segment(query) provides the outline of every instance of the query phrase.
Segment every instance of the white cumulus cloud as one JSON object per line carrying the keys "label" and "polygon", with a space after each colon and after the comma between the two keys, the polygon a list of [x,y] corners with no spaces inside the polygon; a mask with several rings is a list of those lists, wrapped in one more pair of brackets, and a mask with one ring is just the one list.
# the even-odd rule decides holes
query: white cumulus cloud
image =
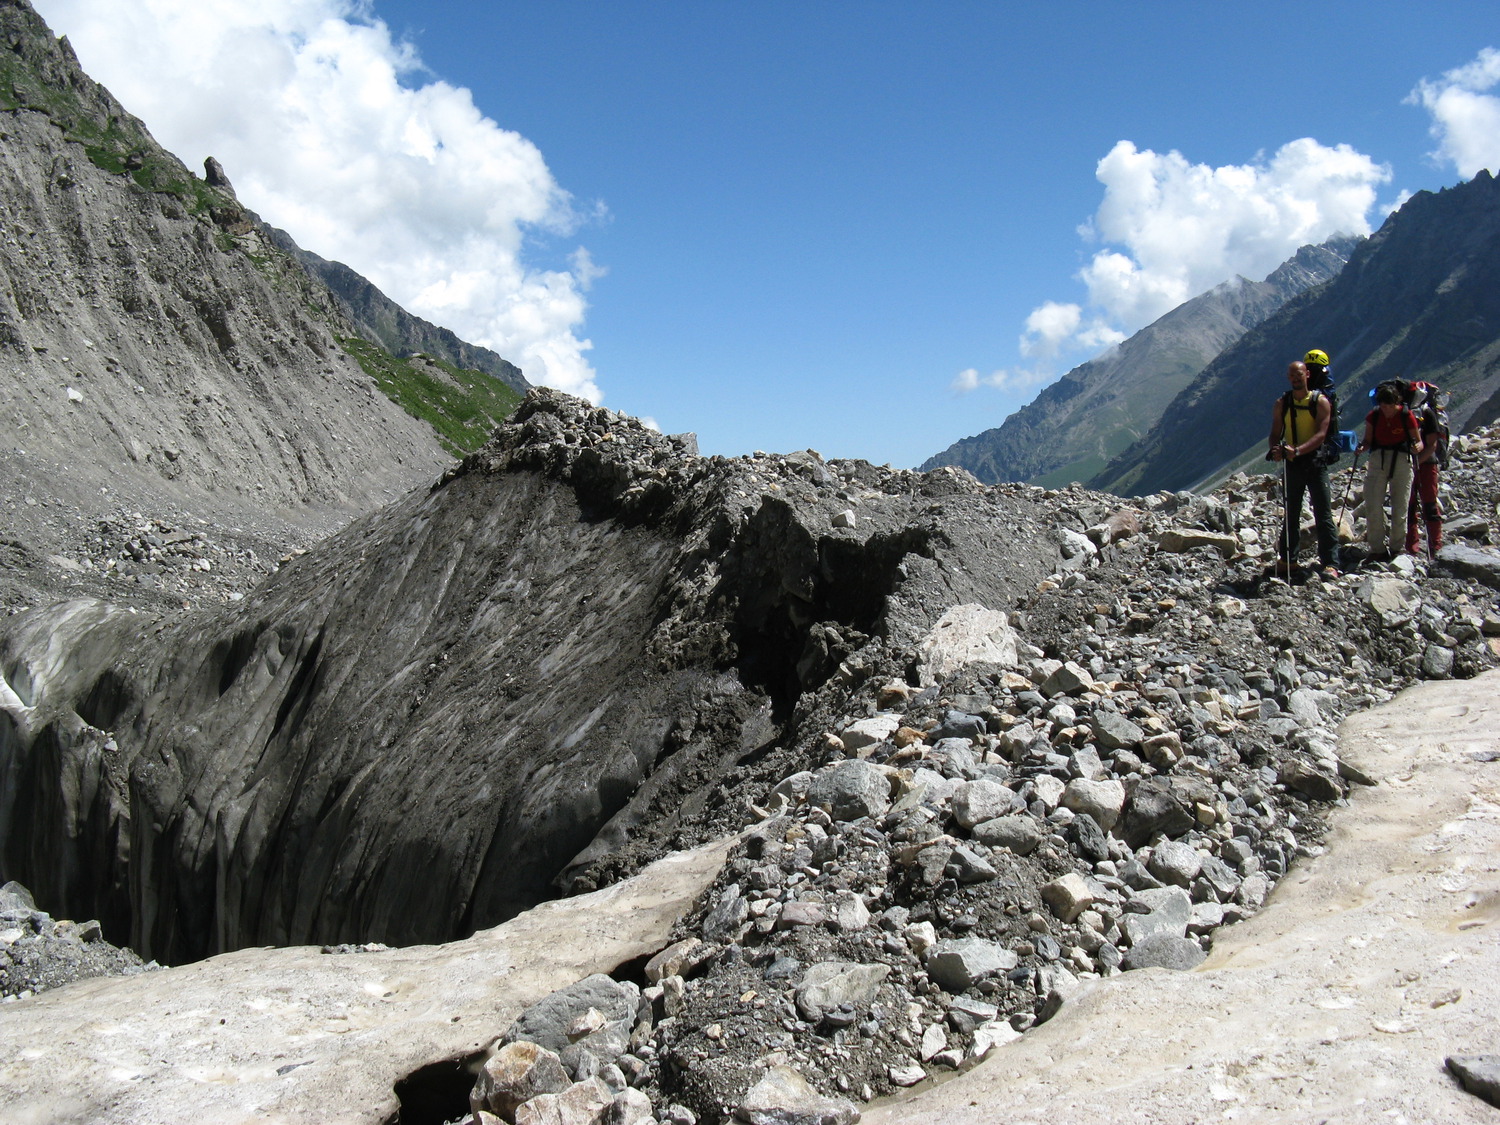
{"label": "white cumulus cloud", "polygon": [[988,374],[981,374],[978,369],[968,368],[958,373],[950,384],[950,391],[959,395],[969,394],[982,386],[1010,392],[1018,392],[1033,389],[1051,381],[1057,374],[1048,367],[1040,366],[1032,369],[1018,368],[995,370]]}
{"label": "white cumulus cloud", "polygon": [[1047,301],[1028,316],[1019,344],[1020,352],[1027,357],[1052,358],[1066,347],[1083,348],[1098,350],[1122,341],[1126,337],[1098,316],[1085,320],[1080,305]]}
{"label": "white cumulus cloud", "polygon": [[1102,352],[1187,300],[1237,276],[1262,279],[1303,245],[1319,243],[1337,234],[1368,234],[1378,186],[1391,180],[1391,170],[1345,144],[1326,146],[1309,137],[1287,142],[1269,158],[1259,156],[1245,164],[1216,167],[1192,163],[1178,151],[1160,154],[1121,139],[1096,166],[1105,195],[1095,215],[1078,233],[1099,247],[1077,276],[1087,286],[1087,303],[1044,301],[1027,316],[1019,342],[1020,355],[1037,362],[1030,368],[1001,369],[986,375],[971,367],[954,378],[949,388],[963,395],[984,386],[1020,392],[1049,382],[1059,356]]}
{"label": "white cumulus cloud", "polygon": [[585,355],[591,344],[578,336],[586,310],[585,291],[601,272],[580,248],[564,268],[544,269],[526,262],[525,241],[531,235],[569,236],[580,223],[570,197],[555,181],[536,145],[480,113],[468,90],[430,79],[411,45],[396,40],[363,0],[36,0],[37,9],[55,30],[68,35],[86,69],[147,124],[157,138],[193,168],[210,154],[222,162],[242,201],[308,249],[350,265],[411,311],[517,362],[529,379],[598,400],[599,391]]}
{"label": "white cumulus cloud", "polygon": [[1254,279],[1264,277],[1299,248],[1341,233],[1367,234],[1378,185],[1390,180],[1391,170],[1347,145],[1326,146],[1308,137],[1285,143],[1270,159],[1219,167],[1191,163],[1177,151],[1162,155],[1120,140],[1098,165],[1097,174],[1106,194],[1092,224],[1093,235],[1106,244],[1081,272],[1091,300],[1116,325],[1131,333],[1188,299],[1238,275]]}
{"label": "white cumulus cloud", "polygon": [[1472,177],[1482,169],[1500,170],[1500,95],[1491,92],[1500,82],[1500,50],[1485,47],[1470,64],[1448,71],[1437,81],[1423,79],[1408,97],[1407,103],[1422,105],[1433,117],[1431,132],[1440,144],[1433,157],[1453,164],[1463,177]]}

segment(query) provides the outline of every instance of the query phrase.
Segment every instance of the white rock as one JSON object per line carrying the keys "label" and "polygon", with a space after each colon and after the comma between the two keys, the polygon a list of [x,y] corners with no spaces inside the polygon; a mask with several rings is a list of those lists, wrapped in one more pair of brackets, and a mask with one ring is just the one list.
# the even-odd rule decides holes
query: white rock
{"label": "white rock", "polygon": [[916,956],[923,957],[937,943],[936,929],[930,921],[907,924],[904,932],[908,945]]}
{"label": "white rock", "polygon": [[1033,787],[1037,797],[1049,811],[1056,809],[1062,800],[1065,790],[1065,784],[1060,779],[1048,774],[1043,774],[1033,779]]}
{"label": "white rock", "polygon": [[1064,922],[1073,922],[1085,910],[1092,906],[1095,900],[1093,894],[1084,878],[1074,871],[1040,887],[1040,892],[1043,899]]}
{"label": "white rock", "polygon": [[859,1112],[852,1102],[842,1099],[826,1097],[814,1089],[800,1073],[785,1065],[772,1067],[761,1080],[750,1088],[735,1115],[749,1125],[783,1125],[797,1121],[816,1121],[823,1125],[851,1125],[859,1119]]}
{"label": "white rock", "polygon": [[952,798],[953,816],[964,829],[972,829],[976,824],[1009,814],[1015,795],[1010,789],[992,780],[980,779],[965,783],[956,789]]}
{"label": "white rock", "polygon": [[924,687],[945,680],[967,665],[978,662],[1012,666],[1018,662],[1018,636],[1008,623],[1007,614],[971,603],[953,607],[943,614],[931,631],[919,644],[919,679]]}
{"label": "white rock", "polygon": [[889,712],[884,712],[855,722],[842,732],[841,736],[847,752],[854,752],[866,746],[881,742],[891,737],[900,726],[900,716]]}
{"label": "white rock", "polygon": [[1014,1029],[1008,1022],[997,1020],[984,1023],[975,1029],[969,1055],[973,1059],[983,1058],[995,1049],[1022,1038],[1022,1033]]}
{"label": "white rock", "polygon": [[942,1025],[934,1024],[926,1028],[922,1035],[920,1046],[920,1056],[923,1061],[931,1061],[933,1057],[945,1049],[947,1045],[947,1037]]}
{"label": "white rock", "polygon": [[1061,799],[1060,804],[1076,813],[1085,813],[1093,817],[1103,831],[1108,833],[1118,821],[1125,799],[1124,784],[1117,780],[1093,781],[1079,778],[1068,782]]}

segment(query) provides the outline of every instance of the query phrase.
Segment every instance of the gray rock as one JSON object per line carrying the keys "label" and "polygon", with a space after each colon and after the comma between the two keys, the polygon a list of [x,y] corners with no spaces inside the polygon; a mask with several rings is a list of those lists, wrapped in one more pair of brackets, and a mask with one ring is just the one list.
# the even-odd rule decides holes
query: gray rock
{"label": "gray rock", "polygon": [[840,737],[847,751],[852,752],[879,743],[891,737],[900,726],[900,716],[888,713],[882,713],[874,716],[856,721],[841,732]]}
{"label": "gray rock", "polygon": [[954,870],[954,876],[959,883],[966,886],[993,880],[997,875],[996,869],[986,858],[970,847],[963,845],[954,846],[947,865]]}
{"label": "gray rock", "polygon": [[1437,561],[1443,568],[1466,578],[1472,579],[1494,588],[1500,589],[1500,551],[1490,548],[1478,548],[1450,542],[1439,551]]}
{"label": "gray rock", "polygon": [[841,961],[816,963],[808,969],[795,994],[797,1009],[808,1022],[818,1022],[831,1011],[846,1006],[856,1011],[867,1009],[874,1000],[881,984],[889,974],[891,966],[884,964],[868,964]]}
{"label": "gray rock", "polygon": [[1500,1107],[1500,1055],[1489,1054],[1485,1055],[1449,1056],[1444,1063],[1468,1092],[1495,1106]]}
{"label": "gray rock", "polygon": [[1210,933],[1224,923],[1225,913],[1224,907],[1217,902],[1194,903],[1191,917],[1187,927],[1187,935],[1198,936]]}
{"label": "gray rock", "polygon": [[978,938],[964,938],[940,941],[927,953],[926,966],[931,978],[949,992],[964,992],[984,978],[1008,972],[1017,966],[1019,958],[1015,952],[996,942]]}
{"label": "gray rock", "polygon": [[0,913],[13,911],[34,912],[36,908],[35,901],[27,888],[15,881],[7,881],[0,889]]}
{"label": "gray rock", "polygon": [[[1483,541],[1489,537],[1492,526],[1487,519],[1474,515],[1459,515],[1444,519],[1445,536]],[[1441,551],[1438,556],[1441,560]]]}
{"label": "gray rock", "polygon": [[950,806],[953,794],[966,782],[945,777],[937,771],[926,767],[919,767],[914,770],[910,790],[892,807],[901,812],[915,803],[934,809],[945,809]]}
{"label": "gray rock", "polygon": [[1429,644],[1424,651],[1421,663],[1422,676],[1428,679],[1446,679],[1451,677],[1455,661],[1455,653],[1453,649],[1437,644]]}
{"label": "gray rock", "polygon": [[979,779],[980,773],[974,755],[973,747],[967,739],[945,738],[937,741],[928,751],[929,761],[939,767],[945,776],[972,780]]}
{"label": "gray rock", "polygon": [[1238,867],[1242,867],[1244,863],[1254,855],[1253,847],[1249,840],[1243,837],[1235,837],[1223,843],[1221,850],[1221,859]]}
{"label": "gray rock", "polygon": [[1071,727],[1077,724],[1077,711],[1064,697],[1059,697],[1048,706],[1044,713],[1045,718],[1057,727]]}
{"label": "gray rock", "polygon": [[1092,675],[1084,668],[1072,661],[1068,661],[1047,676],[1038,689],[1047,697],[1059,695],[1079,695],[1094,682]]}
{"label": "gray rock", "polygon": [[1112,971],[1119,968],[1123,961],[1123,955],[1120,949],[1113,944],[1106,942],[1099,946],[1094,955],[1101,969],[1108,971]]}
{"label": "gray rock", "polygon": [[1080,813],[1067,825],[1067,835],[1077,847],[1080,856],[1094,862],[1102,861],[1108,858],[1109,848],[1107,837],[1093,817],[1086,813]]}
{"label": "gray rock", "polygon": [[1302,687],[1290,693],[1287,702],[1287,709],[1303,726],[1310,727],[1331,723],[1336,719],[1338,711],[1338,698],[1331,693],[1317,689]]}
{"label": "gray rock", "polygon": [[1132,947],[1151,935],[1159,934],[1184,935],[1192,914],[1192,900],[1182,888],[1170,887],[1136,892],[1127,905],[1129,912],[1122,917],[1121,926]]}
{"label": "gray rock", "polygon": [[551,994],[529,1007],[511,1024],[502,1037],[504,1042],[528,1041],[556,1054],[570,1045],[569,1027],[590,1008],[597,1009],[608,1022],[633,1019],[639,1002],[640,989],[632,982],[618,982],[606,975],[596,973]]}
{"label": "gray rock", "polygon": [[1255,872],[1246,876],[1236,894],[1236,901],[1252,912],[1260,909],[1271,889],[1271,882],[1267,876],[1259,872]]}
{"label": "gray rock", "polygon": [[1046,774],[1034,778],[1031,783],[1037,800],[1041,801],[1049,812],[1057,808],[1062,799],[1066,787],[1064,782],[1059,778]]}
{"label": "gray rock", "polygon": [[702,929],[703,937],[712,943],[732,938],[749,917],[749,907],[738,884],[731,884],[725,890],[717,903],[704,918]]}
{"label": "gray rock", "polygon": [[557,1053],[565,1070],[578,1082],[600,1072],[605,1065],[616,1062],[628,1049],[634,1018],[634,1013],[631,1018],[612,1022],[566,1046]]}
{"label": "gray rock", "polygon": [[812,771],[803,770],[792,774],[781,781],[771,791],[773,796],[779,795],[785,797],[790,805],[800,804],[806,797],[814,778]]}
{"label": "gray rock", "polygon": [[1147,968],[1162,968],[1180,971],[1189,970],[1198,966],[1206,959],[1206,954],[1195,940],[1165,932],[1146,935],[1123,956],[1122,967],[1126,971]]}
{"label": "gray rock", "polygon": [[992,848],[1006,848],[1018,856],[1030,855],[1039,845],[1042,839],[1042,831],[1036,820],[1028,815],[1014,815],[1000,817],[975,825],[973,832],[975,840]]}
{"label": "gray rock", "polygon": [[845,821],[882,816],[890,807],[890,783],[885,773],[869,762],[855,759],[839,762],[817,773],[808,791],[808,803],[827,809],[834,820]]}
{"label": "gray rock", "polygon": [[1185,888],[1190,887],[1201,869],[1203,857],[1196,849],[1185,843],[1168,839],[1158,844],[1153,850],[1148,867],[1151,874],[1163,882]]}
{"label": "gray rock", "polygon": [[1155,779],[1146,779],[1134,785],[1131,790],[1129,802],[1121,819],[1121,836],[1133,849],[1146,845],[1158,834],[1175,837],[1190,831],[1196,822],[1191,812],[1176,795],[1168,783]]}
{"label": "gray rock", "polygon": [[1092,781],[1101,781],[1109,779],[1110,771],[1103,763],[1097,750],[1092,746],[1086,746],[1069,755],[1069,768],[1073,776]]}
{"label": "gray rock", "polygon": [[980,717],[949,709],[943,721],[933,733],[934,742],[949,738],[958,738],[975,742],[987,733],[985,721]]}
{"label": "gray rock", "polygon": [[1106,751],[1135,748],[1144,740],[1145,734],[1139,726],[1125,717],[1112,711],[1102,710],[1095,713],[1091,720],[1091,726],[1098,744]]}
{"label": "gray rock", "polygon": [[848,933],[864,931],[870,924],[871,916],[868,908],[859,894],[848,890],[836,892],[830,904],[831,916],[835,924],[841,932]]}
{"label": "gray rock", "polygon": [[[1232,899],[1239,886],[1241,881],[1237,873],[1222,857],[1206,856],[1202,858],[1199,875],[1194,886],[1205,885],[1209,888],[1217,901],[1222,902]],[[1228,846],[1235,841],[1228,841],[1220,852],[1238,855],[1239,851]]]}
{"label": "gray rock", "polygon": [[972,603],[952,607],[943,614],[928,635],[918,646],[920,682],[925,686],[946,680],[967,665],[978,662],[1007,666],[1014,666],[1018,659],[1018,638],[1005,613]]}
{"label": "gray rock", "polygon": [[1120,865],[1118,872],[1119,878],[1129,887],[1137,891],[1162,888],[1163,884],[1143,865],[1136,859],[1132,858]]}
{"label": "gray rock", "polygon": [[973,829],[977,824],[1005,815],[1010,812],[1015,796],[1012,790],[991,780],[982,779],[961,784],[954,792],[951,803],[955,820],[965,829]]}
{"label": "gray rock", "polygon": [[1364,580],[1357,590],[1357,596],[1377,617],[1382,627],[1392,628],[1411,621],[1423,602],[1420,591],[1413,583],[1400,579],[1384,577],[1371,577]]}
{"label": "gray rock", "polygon": [[992,1003],[965,995],[956,995],[947,1004],[947,1020],[956,1031],[964,1033],[972,1033],[975,1028],[998,1018],[998,1007]]}

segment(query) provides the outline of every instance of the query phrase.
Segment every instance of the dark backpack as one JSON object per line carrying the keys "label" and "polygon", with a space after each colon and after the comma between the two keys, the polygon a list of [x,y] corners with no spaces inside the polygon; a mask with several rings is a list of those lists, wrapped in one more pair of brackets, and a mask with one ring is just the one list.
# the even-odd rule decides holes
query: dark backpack
{"label": "dark backpack", "polygon": [[1445,402],[1438,387],[1430,382],[1418,381],[1410,384],[1410,396],[1408,403],[1418,420],[1420,430],[1424,435],[1433,434],[1437,442],[1436,460],[1445,471],[1449,466],[1451,451],[1451,432]]}
{"label": "dark backpack", "polygon": [[1421,433],[1434,433],[1438,441],[1437,461],[1444,470],[1448,469],[1451,453],[1451,431],[1442,392],[1435,384],[1421,380],[1409,381],[1398,377],[1382,381],[1370,393],[1372,400],[1376,399],[1381,389],[1387,387],[1395,389],[1399,396],[1399,401],[1412,411]]}

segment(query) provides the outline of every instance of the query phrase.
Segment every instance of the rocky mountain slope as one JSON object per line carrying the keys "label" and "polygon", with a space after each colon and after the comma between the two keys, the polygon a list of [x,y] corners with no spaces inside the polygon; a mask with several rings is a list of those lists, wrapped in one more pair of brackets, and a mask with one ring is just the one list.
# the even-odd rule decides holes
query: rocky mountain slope
{"label": "rocky mountain slope", "polygon": [[995,428],[958,442],[921,465],[924,470],[948,464],[964,468],[986,483],[1026,480],[1052,486],[1090,479],[1127,446],[1147,433],[1176,395],[1216,356],[1296,295],[1331,279],[1342,268],[1359,239],[1345,236],[1302,249],[1260,283],[1237,277],[1183,304],[1105,354],[1075,368]]}
{"label": "rocky mountain slope", "polygon": [[[79,561],[64,539],[101,520],[114,524],[161,520],[175,532],[207,533],[238,553],[277,554],[429,479],[450,461],[443,394],[451,392],[453,408],[473,414],[474,389],[456,387],[453,371],[418,371],[369,344],[349,354],[360,333],[337,296],[273,242],[256,218],[240,206],[217,164],[200,180],[154,142],[144,126],[82,72],[65,40],[56,40],[24,0],[2,0],[0,9],[0,345],[0,413],[7,437],[0,449],[0,490],[8,527],[0,547],[10,564],[0,579],[0,606],[38,604],[80,576],[48,558]],[[510,385],[494,383],[504,402],[492,408],[498,416],[519,398]],[[488,434],[492,420],[462,447],[471,448]]]}
{"label": "rocky mountain slope", "polygon": [[1132,494],[1188,487],[1262,453],[1272,400],[1284,389],[1286,364],[1314,346],[1329,352],[1344,411],[1343,427],[1353,429],[1368,409],[1367,392],[1382,379],[1396,376],[1433,381],[1451,394],[1450,419],[1456,430],[1488,423],[1500,415],[1500,185],[1483,170],[1473,180],[1436,193],[1420,192],[1392,214],[1378,231],[1356,249],[1344,270],[1328,286],[1300,295],[1212,362],[1165,410],[1156,428],[1089,481],[1095,487]]}

